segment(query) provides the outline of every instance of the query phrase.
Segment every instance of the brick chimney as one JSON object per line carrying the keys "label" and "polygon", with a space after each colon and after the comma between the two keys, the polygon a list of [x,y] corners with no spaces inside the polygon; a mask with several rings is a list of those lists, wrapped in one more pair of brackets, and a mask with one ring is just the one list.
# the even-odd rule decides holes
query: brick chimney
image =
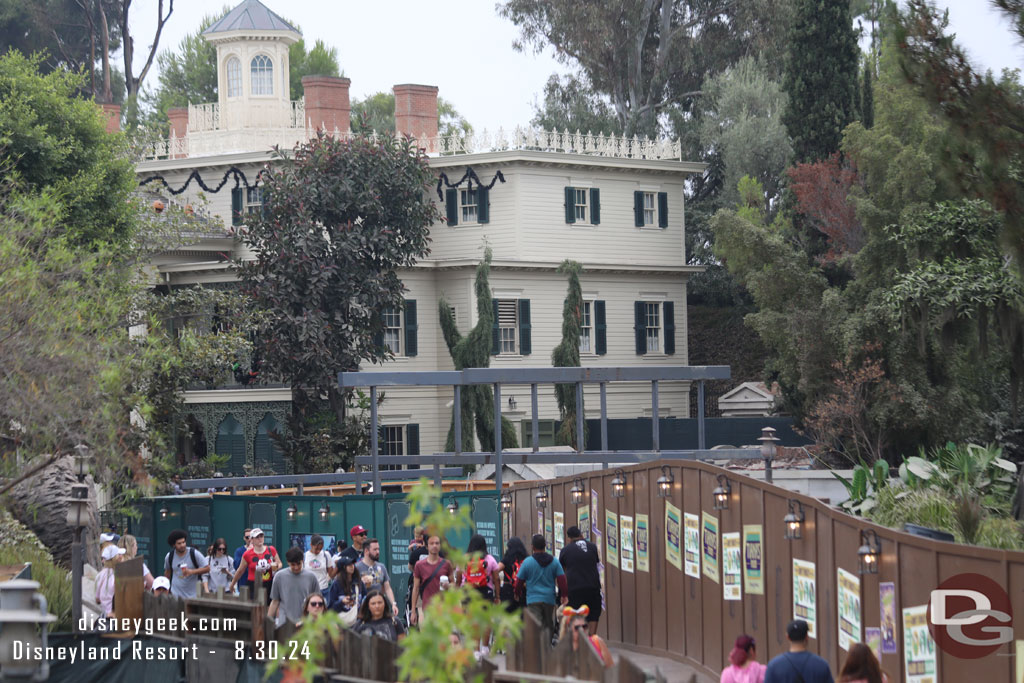
{"label": "brick chimney", "polygon": [[167,115],[170,125],[170,131],[172,136],[178,139],[186,137],[188,126],[188,107],[177,107],[168,109]]}
{"label": "brick chimney", "polygon": [[106,118],[106,132],[111,133],[120,131],[120,125],[121,105],[109,103],[100,104],[103,114]]}
{"label": "brick chimney", "polygon": [[393,86],[395,98],[395,109],[396,133],[413,137],[420,140],[438,137],[438,112],[437,103],[438,87],[413,84],[402,84]]}
{"label": "brick chimney", "polygon": [[350,78],[312,75],[301,78],[304,94],[306,123],[315,129],[321,129],[329,133],[336,128],[342,133],[348,133],[350,129],[350,117],[351,109],[349,95]]}

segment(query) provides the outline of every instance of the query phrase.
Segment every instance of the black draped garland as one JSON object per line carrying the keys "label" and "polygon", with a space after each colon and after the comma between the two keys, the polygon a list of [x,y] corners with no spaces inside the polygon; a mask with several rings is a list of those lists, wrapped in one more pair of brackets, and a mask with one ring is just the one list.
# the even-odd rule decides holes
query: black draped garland
{"label": "black draped garland", "polygon": [[218,193],[233,175],[235,182],[234,189],[243,186],[247,189],[254,187],[260,182],[267,173],[267,169],[262,169],[257,173],[254,185],[250,185],[244,172],[235,166],[231,166],[225,172],[219,184],[212,188],[206,184],[197,170],[193,170],[181,187],[175,189],[170,186],[162,175],[152,175],[140,181],[138,186],[143,187],[152,182],[158,182],[163,185],[171,195],[178,195],[184,192],[194,179],[202,190],[209,193]]}
{"label": "black draped garland", "polygon": [[491,180],[489,184],[485,185],[479,178],[472,167],[467,167],[465,174],[455,183],[450,182],[445,172],[440,173],[437,185],[437,193],[440,201],[444,202],[444,197],[443,188],[456,188],[460,186],[464,183],[467,183],[467,189],[472,190],[474,180],[477,185],[489,190],[500,180],[503,184],[506,182],[501,170],[496,171],[495,175]]}

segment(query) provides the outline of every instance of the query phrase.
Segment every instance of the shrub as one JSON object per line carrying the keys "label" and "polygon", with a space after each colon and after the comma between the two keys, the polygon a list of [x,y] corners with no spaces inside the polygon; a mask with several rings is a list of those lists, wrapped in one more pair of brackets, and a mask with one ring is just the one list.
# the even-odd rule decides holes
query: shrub
{"label": "shrub", "polygon": [[48,611],[59,618],[51,627],[51,631],[66,631],[71,630],[72,585],[68,571],[57,564],[31,531],[21,525],[5,511],[0,518],[0,525],[3,529],[0,539],[0,565],[19,565],[29,561],[32,565],[31,572],[31,579],[40,583],[40,592],[46,597]]}

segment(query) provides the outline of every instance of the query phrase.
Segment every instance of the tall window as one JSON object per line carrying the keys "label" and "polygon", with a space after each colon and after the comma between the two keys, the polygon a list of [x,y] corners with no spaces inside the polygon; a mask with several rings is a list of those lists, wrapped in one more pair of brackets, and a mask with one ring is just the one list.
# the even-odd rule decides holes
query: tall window
{"label": "tall window", "polygon": [[646,348],[648,353],[657,352],[661,350],[660,340],[661,336],[661,304],[657,302],[647,302],[645,305],[646,329]]}
{"label": "tall window", "polygon": [[593,328],[592,305],[592,301],[583,301],[581,313],[581,327],[579,349],[579,353],[590,353],[594,352],[593,341]]}
{"label": "tall window", "polygon": [[575,202],[574,200],[575,217],[576,221],[583,222],[587,220],[587,188],[574,188]]}
{"label": "tall window", "polygon": [[517,300],[498,300],[499,354],[518,354],[517,335],[518,329]]}
{"label": "tall window", "polygon": [[[380,448],[381,455],[394,455],[396,456],[405,455],[404,438],[404,426],[398,425],[396,426],[384,426],[382,430]],[[398,470],[402,468],[398,465],[381,465],[380,470]]]}
{"label": "tall window", "polygon": [[644,225],[655,225],[655,193],[651,192],[643,192],[643,219]]}
{"label": "tall window", "polygon": [[400,308],[388,307],[383,311],[384,333],[384,342],[387,347],[394,355],[399,356],[402,352],[402,343],[403,331],[402,312]]}
{"label": "tall window", "polygon": [[465,223],[477,222],[478,214],[478,195],[477,190],[472,190],[462,189],[460,193],[461,221]]}
{"label": "tall window", "polygon": [[241,70],[240,61],[235,57],[231,57],[227,62],[226,68],[228,97],[237,97],[242,95],[241,77]]}
{"label": "tall window", "polygon": [[273,68],[272,63],[269,57],[265,55],[258,55],[251,60],[251,82],[252,86],[251,90],[253,95],[273,95]]}
{"label": "tall window", "polygon": [[246,187],[246,197],[245,214],[261,213],[263,206],[263,190],[262,186]]}

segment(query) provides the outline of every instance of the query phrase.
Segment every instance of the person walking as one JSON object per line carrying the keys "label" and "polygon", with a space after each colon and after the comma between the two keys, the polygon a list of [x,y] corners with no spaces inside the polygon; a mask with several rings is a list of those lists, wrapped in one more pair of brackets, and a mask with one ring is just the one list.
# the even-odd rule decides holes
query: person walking
{"label": "person walking", "polygon": [[170,580],[164,576],[159,576],[154,579],[152,590],[155,596],[168,595],[170,591]]}
{"label": "person walking", "polygon": [[[251,528],[245,528],[243,536],[243,544],[236,548],[233,555],[235,569],[241,566],[242,557],[246,551],[252,547],[250,536]],[[248,574],[245,572],[237,583],[240,589],[247,588],[250,584]]]}
{"label": "person walking", "polygon": [[285,557],[290,570],[277,572],[274,576],[271,589],[271,601],[267,615],[277,620],[278,625],[287,622],[296,623],[302,619],[304,606],[308,595],[320,592],[319,583],[315,575],[303,567],[304,553],[299,547],[292,547],[287,551]]}
{"label": "person walking", "polygon": [[790,643],[788,652],[778,655],[769,662],[763,679],[764,683],[835,683],[826,661],[807,650],[808,625],[805,620],[799,619],[790,622],[787,626],[787,637]]}
{"label": "person walking", "polygon": [[512,613],[526,606],[516,597],[514,586],[516,576],[522,563],[529,556],[522,540],[517,537],[513,537],[508,541],[505,552],[499,565],[499,570],[502,581],[498,596],[504,604],[507,612]]}
{"label": "person walking", "polygon": [[[130,534],[124,534],[117,543],[118,547],[124,548],[126,551],[122,558],[122,562],[137,558],[138,545],[136,537]],[[154,579],[148,566],[144,560],[143,564],[144,590],[149,591],[152,587]]]}
{"label": "person walking", "polygon": [[[414,626],[422,621],[423,611],[436,594],[442,589],[442,576],[450,583],[454,580],[452,564],[440,555],[441,545],[441,540],[439,536],[430,536],[427,542],[428,554],[419,561],[414,569],[412,595],[410,602],[410,624]],[[422,598],[422,607],[419,603]]]}
{"label": "person walking", "polygon": [[554,609],[557,603],[564,605],[568,603],[567,583],[562,566],[555,557],[546,552],[546,541],[543,535],[537,534],[532,537],[532,555],[523,562],[517,574],[515,585],[516,591],[521,594],[525,592],[526,610],[534,615],[543,627],[547,628],[555,635]]}
{"label": "person walking", "polygon": [[113,605],[115,590],[115,579],[114,568],[121,560],[126,551],[111,543],[104,548],[101,555],[103,563],[103,567],[97,574],[95,578],[95,597],[105,617],[114,617],[114,611]]}
{"label": "person walking", "polygon": [[350,528],[350,535],[352,539],[352,543],[349,547],[344,549],[340,554],[342,556],[350,557],[354,563],[359,562],[363,554],[363,547],[367,538],[368,534],[367,530],[362,526],[358,524]]}
{"label": "person walking", "polygon": [[720,683],[763,683],[765,674],[766,666],[756,661],[756,644],[754,638],[745,634],[737,637],[729,657],[730,664],[721,672]]}
{"label": "person walking", "polygon": [[164,575],[171,581],[171,593],[177,597],[186,598],[197,598],[200,578],[209,572],[208,560],[203,554],[187,544],[187,533],[179,528],[169,534],[166,542],[173,549],[166,554],[164,565],[165,571]]}
{"label": "person walking", "polygon": [[888,683],[889,679],[882,669],[878,660],[869,646],[863,643],[856,643],[851,646],[846,659],[839,673],[839,683]]}
{"label": "person walking", "polygon": [[563,608],[563,616],[562,627],[559,640],[565,637],[567,633],[571,633],[572,650],[578,652],[581,640],[585,640],[589,643],[593,650],[601,659],[606,668],[614,667],[614,660],[606,643],[601,637],[595,634],[587,634],[590,622],[586,620],[589,610],[589,606],[585,604],[576,609],[568,605]]}
{"label": "person walking", "polygon": [[380,552],[378,539],[372,538],[364,541],[362,545],[363,553],[362,559],[356,563],[356,567],[367,590],[367,595],[371,591],[378,590],[383,591],[394,610],[394,616],[398,616],[398,607],[395,602],[393,590],[390,583],[390,576],[385,566],[379,562]]}
{"label": "person walking", "polygon": [[326,599],[330,583],[336,571],[334,566],[333,559],[328,551],[324,549],[324,539],[319,534],[314,534],[310,540],[311,549],[305,552],[304,563],[306,568],[317,577],[321,591]]}
{"label": "person walking", "polygon": [[358,611],[362,601],[364,590],[359,572],[351,558],[341,554],[336,560],[338,571],[330,586],[327,601],[328,608],[340,614],[343,622],[349,626],[353,625],[358,617]]}
{"label": "person walking", "polygon": [[210,571],[204,578],[207,591],[213,594],[217,594],[218,590],[222,588],[227,592],[231,579],[235,572],[235,566],[232,558],[227,552],[227,543],[225,539],[217,538],[209,549],[210,557],[209,561]]}
{"label": "person walking", "polygon": [[567,531],[568,544],[561,550],[558,558],[565,573],[568,589],[568,606],[578,610],[584,605],[588,605],[588,612],[585,617],[589,635],[595,635],[602,612],[601,584],[598,568],[600,561],[600,553],[596,545],[582,537],[581,530],[576,526],[571,526]]}
{"label": "person walking", "polygon": [[[482,534],[474,534],[470,539],[467,549],[467,554],[469,558],[465,571],[459,570],[456,577],[458,585],[467,584],[476,589],[484,600],[497,604],[501,602],[497,595],[497,591],[500,586],[499,564],[493,556],[489,554],[486,540]],[[475,653],[478,658],[490,655],[489,648],[492,632],[489,627],[484,632]]]}
{"label": "person walking", "polygon": [[359,611],[359,620],[352,630],[356,633],[368,633],[394,642],[398,642],[405,637],[406,630],[402,622],[393,616],[397,610],[393,604],[389,603],[384,593],[377,589],[368,593]]}
{"label": "person walking", "polygon": [[[279,555],[273,546],[264,545],[264,532],[258,528],[253,528],[250,533],[250,540],[253,546],[243,554],[241,563],[237,568],[228,589],[233,591],[242,575],[247,575],[252,593],[252,598],[256,598],[260,587],[272,586],[272,575],[282,567]],[[267,590],[266,601],[270,602],[270,590]]]}
{"label": "person walking", "polygon": [[296,627],[300,627],[305,623],[309,621],[313,621],[320,617],[326,611],[326,601],[319,591],[307,596],[304,602],[302,610],[302,618],[296,623]]}

